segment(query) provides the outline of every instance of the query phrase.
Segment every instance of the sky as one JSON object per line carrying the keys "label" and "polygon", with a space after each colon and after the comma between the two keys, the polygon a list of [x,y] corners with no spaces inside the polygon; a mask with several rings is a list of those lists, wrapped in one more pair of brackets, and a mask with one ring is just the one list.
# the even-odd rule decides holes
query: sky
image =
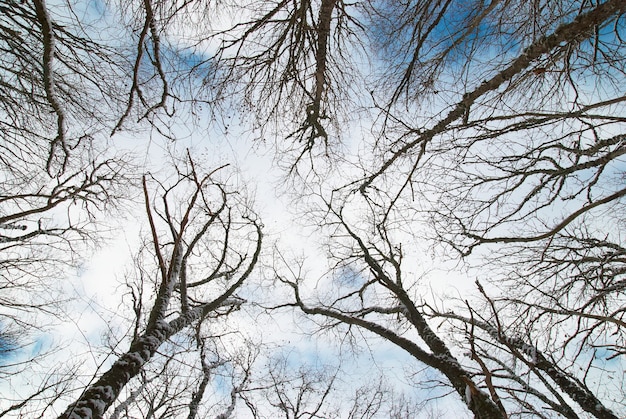
{"label": "sky", "polygon": [[[440,387],[430,388],[442,378],[411,359],[406,353],[361,331],[355,332],[355,341],[340,340],[341,331],[310,335],[317,326],[315,317],[309,319],[288,307],[268,313],[261,308],[289,299],[289,290],[277,284],[269,266],[273,249],[279,248],[287,258],[305,256],[306,281],[304,287],[313,297],[317,291],[334,292],[341,281],[356,283],[364,280],[359,274],[349,277],[334,276],[331,268],[334,243],[328,244],[324,232],[312,224],[317,214],[297,199],[303,184],[285,176],[285,165],[293,155],[281,154],[285,147],[271,138],[260,138],[253,117],[236,117],[227,112],[230,122],[219,120],[203,131],[193,123],[203,124],[222,109],[206,107],[193,116],[189,108],[181,107],[187,114],[169,129],[177,140],[173,142],[143,125],[134,132],[119,132],[108,141],[108,152],[132,155],[138,166],[136,178],[141,170],[164,178],[169,174],[163,164],[172,156],[182,157],[187,150],[207,168],[229,163],[232,181],[254,197],[254,209],[264,224],[265,244],[264,259],[241,294],[254,301],[231,317],[228,324],[216,323],[216,330],[238,330],[224,346],[245,344],[245,338],[257,339],[273,351],[262,355],[256,365],[260,374],[267,374],[266,364],[281,354],[285,354],[289,373],[297,372],[300,364],[315,367],[330,365],[331,370],[340,364],[345,371],[336,384],[338,399],[362,384],[370,384],[375,375],[382,374],[397,394],[404,392],[409,397],[436,399],[421,412],[425,418],[431,415],[453,414],[457,417],[470,417],[461,400],[453,396],[437,401],[444,390]],[[133,258],[148,230],[140,195],[123,210],[109,217],[107,222],[113,229],[108,238],[96,247],[57,284],[66,295],[77,298],[65,307],[65,316],[30,337],[33,343],[14,356],[23,359],[36,353],[52,352],[41,364],[25,366],[36,370],[35,377],[57,362],[64,369],[76,368],[81,383],[89,383],[98,372],[105,370],[128,345],[128,334],[132,326],[126,279],[132,275]],[[449,257],[450,253],[421,239],[425,227],[420,221],[400,230],[396,237],[403,245],[406,253],[404,274],[417,285],[413,290],[420,301],[442,304],[457,304],[475,290],[476,271],[468,263]],[[364,175],[357,161],[374,161],[381,157],[368,151],[381,122],[367,120],[367,111],[352,116],[344,141],[334,152],[339,156],[336,167],[321,169],[312,179],[321,180],[320,189],[327,192],[347,179]],[[0,384],[0,392],[21,396],[32,383],[32,376],[23,374]],[[347,210],[349,219],[357,224],[367,208],[358,195],[352,195]],[[94,1],[77,14],[82,17],[108,16],[105,3]],[[205,57],[193,48],[184,50],[181,62],[185,65],[195,65]],[[597,369],[598,387],[607,382],[605,376],[611,375],[611,385],[618,387],[624,377]],[[217,380],[215,395],[228,398],[228,380]],[[95,19],[93,28],[100,29],[103,39],[112,36],[105,21]],[[451,98],[445,92],[429,104],[444,112],[446,99]],[[60,400],[47,414],[52,417],[67,405],[67,400]],[[172,38],[170,46],[187,47],[183,36]],[[238,404],[235,417],[247,418],[246,408]],[[417,125],[430,123],[426,117],[419,114],[413,122]],[[392,173],[387,180],[392,185],[397,180]],[[462,357],[467,355],[457,348],[455,355]],[[179,343],[183,345],[188,337],[183,334]],[[380,142],[386,144],[396,140],[386,138]],[[165,54],[169,59],[174,52],[166,50]],[[430,109],[432,115],[440,115],[438,111]],[[412,202],[402,201],[410,209]],[[418,219],[419,211],[410,215]],[[624,170],[616,168],[619,177]],[[451,82],[443,77],[443,84]]]}

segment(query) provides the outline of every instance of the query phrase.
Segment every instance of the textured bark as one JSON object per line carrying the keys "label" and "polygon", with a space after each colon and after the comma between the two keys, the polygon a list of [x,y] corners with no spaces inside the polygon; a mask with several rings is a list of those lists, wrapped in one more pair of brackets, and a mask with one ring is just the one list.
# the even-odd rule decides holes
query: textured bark
{"label": "textured bark", "polygon": [[139,373],[143,365],[150,360],[162,343],[176,332],[168,323],[160,322],[150,334],[144,334],[132,344],[128,352],[123,355],[91,386],[86,390],[76,402],[69,407],[58,419],[97,419],[102,418],[105,412],[118,397],[123,387],[134,377]]}
{"label": "textured bark", "polygon": [[50,17],[44,0],[34,0],[34,3],[37,19],[41,27],[43,42],[43,78],[46,98],[57,118],[57,137],[51,142],[47,165],[47,171],[51,174],[53,161],[57,149],[60,147],[63,153],[61,172],[65,171],[69,151],[65,142],[65,113],[57,98],[55,82],[55,73],[53,68],[53,64],[55,56],[55,38]]}
{"label": "textured bark", "polygon": [[438,316],[459,320],[465,323],[478,327],[486,332],[497,341],[505,345],[523,353],[530,357],[534,367],[546,373],[558,386],[561,390],[575,401],[585,411],[600,419],[618,419],[618,416],[609,409],[592,393],[580,383],[576,381],[564,373],[551,362],[535,347],[525,342],[518,338],[512,338],[507,336],[490,324],[450,313],[438,314]]}
{"label": "textured bark", "polygon": [[224,306],[240,305],[243,300],[232,298],[221,298],[208,304],[194,308],[184,315],[168,323],[160,320],[149,333],[145,333],[132,343],[130,349],[123,355],[92,385],[86,390],[76,402],[69,407],[58,419],[97,419],[102,418],[107,409],[113,404],[126,384],[141,371],[142,366],[152,358],[160,346],[169,338],[215,309]]}

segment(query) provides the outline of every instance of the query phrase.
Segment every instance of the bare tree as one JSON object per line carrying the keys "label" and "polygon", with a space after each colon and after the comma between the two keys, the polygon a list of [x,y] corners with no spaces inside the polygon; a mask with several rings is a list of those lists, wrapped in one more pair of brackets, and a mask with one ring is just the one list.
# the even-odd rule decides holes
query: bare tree
{"label": "bare tree", "polygon": [[107,140],[100,134],[117,108],[117,89],[122,83],[117,77],[125,62],[109,44],[93,38],[92,21],[86,19],[79,21],[76,14],[67,13],[70,4],[58,4],[51,10],[44,0],[30,2],[6,1],[0,7],[0,334],[11,333],[16,339],[13,350],[4,357],[0,369],[0,385],[9,390],[3,395],[1,416],[20,412],[26,415],[45,412],[68,390],[76,372],[73,366],[44,371],[45,360],[58,353],[59,348],[40,347],[38,340],[51,324],[64,318],[66,303],[74,297],[68,294],[64,279],[102,239],[104,232],[112,227],[101,219],[104,214],[113,215],[128,198],[127,193],[133,181],[130,160],[107,150]]}
{"label": "bare tree", "polygon": [[[415,283],[412,278],[405,279],[402,270],[403,254],[400,246],[392,241],[392,232],[388,231],[384,223],[374,224],[374,235],[363,232],[363,226],[368,224],[361,219],[356,223],[361,227],[355,227],[348,222],[343,207],[335,208],[336,201],[326,201],[327,217],[324,222],[330,232],[329,253],[337,269],[336,286],[332,274],[328,284],[337,288],[331,293],[327,291],[313,296],[304,295],[302,272],[290,261],[276,269],[277,279],[292,288],[293,302],[285,305],[299,308],[306,314],[325,318],[324,329],[344,325],[349,329],[361,329],[404,350],[419,362],[439,372],[472,412],[479,418],[506,418],[506,412],[481,381],[482,377],[472,366],[463,365],[452,352],[451,348],[435,331],[429,323],[421,303],[412,295]],[[343,269],[353,272],[351,276],[341,279]]]}
{"label": "bare tree", "polygon": [[[330,396],[338,373],[337,369],[323,366],[300,366],[296,372],[289,365],[289,357],[282,355],[270,360],[267,370],[267,380],[263,394],[273,409],[273,415],[287,419],[337,417],[339,413]],[[248,401],[250,408],[256,405]],[[252,411],[256,414],[257,407]],[[259,415],[254,417],[264,417]]]}
{"label": "bare tree", "polygon": [[[555,129],[554,139],[558,138],[557,129],[563,122],[575,124],[570,132],[575,133],[579,116],[599,117],[618,122],[620,113],[607,105],[624,101],[618,86],[623,75],[621,64],[623,55],[618,28],[625,6],[622,1],[616,0],[597,4],[584,2],[578,7],[568,2],[555,2],[556,7],[534,1],[530,18],[516,19],[515,2],[469,3],[459,11],[453,2],[416,2],[410,12],[391,7],[383,10],[399,21],[407,35],[388,39],[388,43],[400,54],[391,70],[399,74],[399,81],[391,88],[384,86],[386,92],[392,91],[391,102],[395,102],[409,88],[419,93],[416,107],[421,102],[431,104],[435,112],[430,111],[423,117],[414,114],[412,106],[407,112],[386,111],[386,121],[390,124],[389,140],[379,142],[384,160],[362,183],[362,191],[394,165],[409,174],[416,170],[427,149],[439,150],[451,138],[460,138],[466,133],[469,138],[498,138],[516,130],[535,127],[545,128],[552,125]],[[449,36],[441,32],[453,22],[458,23],[460,30]],[[598,115],[592,109],[603,109],[606,113]],[[384,80],[395,80],[391,75]]]}
{"label": "bare tree", "polygon": [[[380,118],[359,121],[368,138],[358,138],[359,156],[335,155],[345,187],[333,190],[338,179],[302,178],[304,185],[327,193],[297,193],[304,208],[320,195],[327,196],[313,222],[330,240],[329,255],[336,268],[327,279],[331,286],[311,299],[297,264],[275,267],[280,281],[292,292],[289,304],[332,328],[358,329],[396,345],[436,372],[476,417],[591,415],[608,419],[621,415],[610,398],[626,398],[621,388],[602,393],[592,382],[602,369],[608,374],[622,369],[625,355],[624,200],[624,0],[546,1],[398,1],[282,0],[231,4],[198,0],[169,2],[151,0],[108,2],[100,18],[80,4],[6,1],[0,7],[0,337],[41,324],[32,313],[58,314],[64,297],[49,290],[48,278],[57,277],[82,254],[82,247],[99,239],[99,216],[125,198],[134,175],[126,160],[109,154],[107,136],[147,125],[155,135],[176,139],[171,128],[181,121],[227,120],[233,111],[250,118],[259,137],[275,134],[296,157],[290,175],[305,156],[315,165],[344,134],[355,136],[342,122],[360,119],[366,106]],[[326,376],[288,371],[261,389],[249,386],[254,352],[228,351],[215,328],[244,302],[236,295],[260,257],[261,231],[246,201],[218,180],[221,170],[202,176],[189,155],[170,182],[146,175],[142,187],[151,236],[130,286],[134,329],[127,352],[113,351],[120,358],[78,397],[62,417],[100,417],[111,406],[114,417],[138,411],[145,416],[231,416],[239,398],[255,413],[252,390],[271,391],[273,406],[287,417],[322,415],[335,381]],[[424,301],[406,267],[406,236],[445,249],[447,257],[460,258],[479,280],[476,295],[452,307]],[[34,412],[23,404],[37,399],[45,413],[70,393],[71,369],[66,377],[45,376],[32,394],[12,401],[1,414]],[[204,405],[213,379],[221,374],[228,376],[230,393],[211,409]],[[379,405],[355,406],[352,412],[377,415]],[[189,356],[194,362],[180,375],[181,358]],[[295,382],[293,393],[280,386]],[[343,270],[355,273],[347,281]]]}
{"label": "bare tree", "polygon": [[[622,1],[590,2],[527,2],[523,21],[511,8],[516,2],[467,3],[467,7],[446,1],[382,7],[372,18],[396,17],[403,34],[391,40],[392,26],[382,27],[377,40],[393,57],[384,89],[388,94],[380,107],[385,117],[382,138],[376,145],[383,159],[361,167],[370,174],[347,188],[360,191],[384,225],[399,212],[404,211],[401,221],[407,228],[425,217],[432,222],[434,247],[454,250],[471,268],[470,273],[480,279],[479,303],[469,298],[451,312],[446,304],[425,314],[449,319],[455,332],[464,337],[456,343],[466,349],[498,395],[505,389],[517,403],[530,393],[564,417],[577,417],[581,410],[596,417],[617,417],[624,396],[619,381],[606,392],[592,383],[600,375],[609,378],[623,369],[624,325],[623,231],[624,93],[624,49],[620,31],[625,5]],[[549,415],[530,402],[524,409],[535,415]],[[511,391],[509,385],[527,385],[529,376],[536,381],[528,388]],[[568,397],[579,406],[568,406]],[[511,381],[497,384],[501,377]]]}
{"label": "bare tree", "polygon": [[[370,370],[371,364],[362,374],[355,370],[355,366],[348,360],[349,366],[342,365],[344,360],[339,361],[341,354],[327,359],[320,353],[320,358],[299,352],[297,348],[286,345],[266,352],[268,357],[248,387],[242,390],[239,395],[254,418],[277,417],[288,419],[339,418],[409,418],[414,416],[421,406],[377,374],[375,368]],[[353,358],[351,353],[347,358]]]}
{"label": "bare tree", "polygon": [[58,5],[52,12],[44,0],[30,2],[9,1],[0,5],[0,56],[0,290],[0,319],[7,328],[10,322],[20,325],[22,329],[30,323],[27,313],[46,312],[53,315],[60,313],[56,309],[65,299],[47,279],[64,275],[67,267],[76,263],[86,244],[98,241],[99,215],[118,206],[123,199],[132,176],[126,173],[130,160],[106,151],[106,139],[99,135],[111,120],[111,113],[116,112],[118,88],[122,83],[117,76],[125,64],[120,55],[105,43],[93,39],[89,29],[93,22],[88,20],[78,21],[75,14],[67,13],[71,5]]}
{"label": "bare tree", "polygon": [[[575,409],[568,405],[564,395],[575,401],[582,409],[594,417],[615,419],[619,417],[599,399],[600,393],[590,384],[597,362],[588,361],[581,380],[575,368],[571,368],[572,364],[578,364],[577,360],[584,357],[584,350],[579,348],[571,359],[564,351],[560,357],[557,351],[544,351],[538,347],[537,337],[532,328],[528,326],[526,336],[520,335],[519,329],[510,327],[505,312],[510,308],[489,298],[480,284],[477,285],[490,306],[483,310],[469,308],[469,317],[465,317],[452,311],[442,312],[434,309],[429,313],[429,317],[449,319],[462,325],[460,330],[466,337],[468,343],[470,358],[479,363],[491,390],[508,393],[508,397],[523,405],[528,412],[540,416],[546,416],[545,409],[552,410],[567,418],[575,418],[579,417]],[[567,331],[572,334],[572,339],[584,341],[588,339],[587,332],[573,328]],[[548,406],[542,409],[526,400],[536,398]],[[598,339],[598,350],[605,345]],[[549,334],[544,339],[555,340]],[[597,323],[595,327],[603,327]]]}
{"label": "bare tree", "polygon": [[[597,295],[581,301],[574,284],[559,288],[560,273],[542,270],[544,283],[536,285],[512,277],[509,288],[493,298],[479,285],[478,290],[483,303],[468,295],[459,309],[447,301],[436,308],[419,290],[419,279],[405,271],[419,269],[414,260],[422,256],[404,243],[416,241],[403,209],[391,210],[376,206],[368,199],[353,194],[343,197],[335,191],[330,199],[317,206],[319,228],[328,233],[328,252],[333,268],[313,291],[310,287],[310,280],[290,259],[276,269],[278,279],[292,288],[294,300],[287,306],[296,306],[308,315],[327,319],[318,322],[323,330],[340,327],[344,334],[358,327],[401,348],[421,363],[439,372],[476,417],[506,417],[513,415],[580,417],[582,412],[600,418],[617,418],[620,414],[612,400],[620,397],[619,382],[610,392],[591,383],[602,374],[619,374],[620,363],[610,366],[596,355],[602,353],[614,360],[621,356],[623,306],[616,294],[608,307],[610,289],[598,290],[606,300]],[[495,270],[484,273],[492,264],[479,267],[487,278],[495,275]],[[576,301],[584,307],[566,307],[567,301]],[[441,319],[453,324],[455,328],[443,329]]]}
{"label": "bare tree", "polygon": [[[378,382],[373,380],[355,390],[352,405],[347,415],[350,419],[363,418],[386,418],[403,419],[415,416],[417,412],[424,411],[425,403],[415,401],[401,393],[396,395],[392,385],[386,383],[382,377]],[[422,413],[422,417],[427,417]]]}
{"label": "bare tree", "polygon": [[218,56],[227,73],[227,79],[238,82],[233,88],[241,90],[244,114],[252,114],[262,133],[277,135],[279,141],[286,139],[288,144],[278,149],[296,151],[296,163],[309,152],[326,154],[340,132],[339,123],[348,117],[348,106],[357,96],[352,93],[361,72],[358,63],[364,37],[356,6],[340,0],[292,0],[282,1],[242,3],[234,12],[244,17],[229,28],[216,34],[219,43]]}
{"label": "bare tree", "polygon": [[111,114],[117,111],[118,89],[124,82],[118,77],[125,65],[125,59],[103,39],[93,39],[97,32],[94,28],[99,22],[87,19],[79,21],[71,5],[56,5],[52,12],[44,0],[30,2],[8,1],[2,5],[3,24],[0,30],[0,47],[3,53],[0,60],[2,80],[0,84],[0,109],[2,113],[2,149],[1,160],[4,170],[16,177],[30,177],[35,167],[41,168],[39,159],[43,159],[44,169],[52,176],[63,173],[71,161],[71,157],[90,143],[95,135],[111,121]]}
{"label": "bare tree", "polygon": [[[203,175],[190,158],[179,165],[176,179],[169,183],[162,183],[149,176],[144,177],[144,195],[147,215],[150,227],[152,252],[156,266],[154,272],[156,279],[149,309],[145,294],[135,305],[137,319],[132,341],[128,350],[68,407],[62,418],[100,417],[115,401],[122,390],[144,367],[166,343],[188,328],[203,328],[202,324],[217,316],[224,316],[236,309],[244,302],[236,293],[249,276],[258,259],[261,247],[261,227],[246,203],[240,200],[236,191],[232,191],[217,181],[221,167]],[[152,180],[157,186],[158,198],[151,198],[149,184]]]}
{"label": "bare tree", "polygon": [[[235,344],[226,344],[238,331],[232,331],[219,335],[208,335],[206,330],[208,325],[199,323],[195,330],[196,338],[186,339],[191,336],[181,336],[174,342],[167,342],[158,350],[158,355],[145,365],[140,374],[133,378],[122,392],[111,414],[111,419],[132,416],[163,418],[172,417],[186,417],[190,419],[198,417],[213,417],[225,419],[233,416],[240,392],[246,390],[250,380],[253,364],[259,351],[260,344],[249,341],[242,345],[239,339],[234,340]],[[215,316],[211,322],[210,328],[215,329],[216,324],[222,323],[221,327],[228,328],[227,322]],[[225,394],[222,388],[232,384],[231,390]]]}

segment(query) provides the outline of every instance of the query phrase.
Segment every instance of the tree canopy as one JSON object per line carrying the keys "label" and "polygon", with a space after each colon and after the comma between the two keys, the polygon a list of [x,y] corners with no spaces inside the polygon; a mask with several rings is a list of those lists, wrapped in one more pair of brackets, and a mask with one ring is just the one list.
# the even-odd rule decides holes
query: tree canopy
{"label": "tree canopy", "polygon": [[[122,417],[397,418],[456,416],[482,418],[618,418],[626,415],[626,263],[625,224],[626,114],[626,0],[489,1],[279,0],[230,2],[133,0],[94,1],[8,0],[0,4],[0,389],[0,417],[118,418]],[[109,251],[111,255],[89,290],[82,289],[94,257]],[[403,377],[378,367],[389,353]]]}

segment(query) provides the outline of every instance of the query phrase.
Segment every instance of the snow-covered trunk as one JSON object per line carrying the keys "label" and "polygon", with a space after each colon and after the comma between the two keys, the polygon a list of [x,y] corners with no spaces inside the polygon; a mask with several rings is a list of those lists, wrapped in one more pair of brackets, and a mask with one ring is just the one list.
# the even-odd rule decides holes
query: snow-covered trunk
{"label": "snow-covered trunk", "polygon": [[[82,394],[76,402],[69,407],[58,419],[95,419],[102,418],[107,409],[113,404],[126,384],[139,373],[143,365],[149,361],[163,343],[172,336],[203,318],[209,313],[221,307],[228,306],[239,306],[245,301],[235,297],[227,298],[237,288],[233,286],[225,293],[211,302],[195,308],[169,322],[158,321],[152,329],[142,335],[132,343],[128,351],[117,360],[99,379]],[[247,276],[238,282],[240,284]],[[257,258],[259,250],[257,249]]]}
{"label": "snow-covered trunk", "polygon": [[[464,399],[469,409],[475,414],[475,418],[484,419],[499,418],[506,419],[506,415],[490,396],[485,392],[479,389],[470,378],[471,374],[465,370],[451,352],[446,344],[432,329],[422,314],[415,305],[403,288],[386,277],[384,280],[405,308],[405,314],[407,318],[415,328],[419,335],[429,348],[436,359],[441,362],[436,365],[430,364],[446,376],[460,397]],[[408,351],[419,360],[423,362],[416,354]]]}
{"label": "snow-covered trunk", "polygon": [[47,170],[51,174],[53,160],[58,147],[61,148],[63,153],[62,158],[62,172],[64,171],[69,154],[68,148],[65,142],[65,113],[57,97],[56,90],[55,74],[53,64],[55,57],[55,37],[53,27],[53,23],[48,12],[45,0],[34,0],[36,16],[41,28],[43,47],[43,79],[46,98],[53,111],[57,117],[57,134],[55,139],[51,141],[50,152],[47,163]]}
{"label": "snow-covered trunk", "polygon": [[61,415],[58,419],[95,419],[102,418],[105,412],[117,398],[125,385],[140,372],[142,366],[150,360],[160,346],[176,331],[166,322],[160,321],[152,331],[141,336],[133,343],[127,352],[123,355],[92,385]]}

